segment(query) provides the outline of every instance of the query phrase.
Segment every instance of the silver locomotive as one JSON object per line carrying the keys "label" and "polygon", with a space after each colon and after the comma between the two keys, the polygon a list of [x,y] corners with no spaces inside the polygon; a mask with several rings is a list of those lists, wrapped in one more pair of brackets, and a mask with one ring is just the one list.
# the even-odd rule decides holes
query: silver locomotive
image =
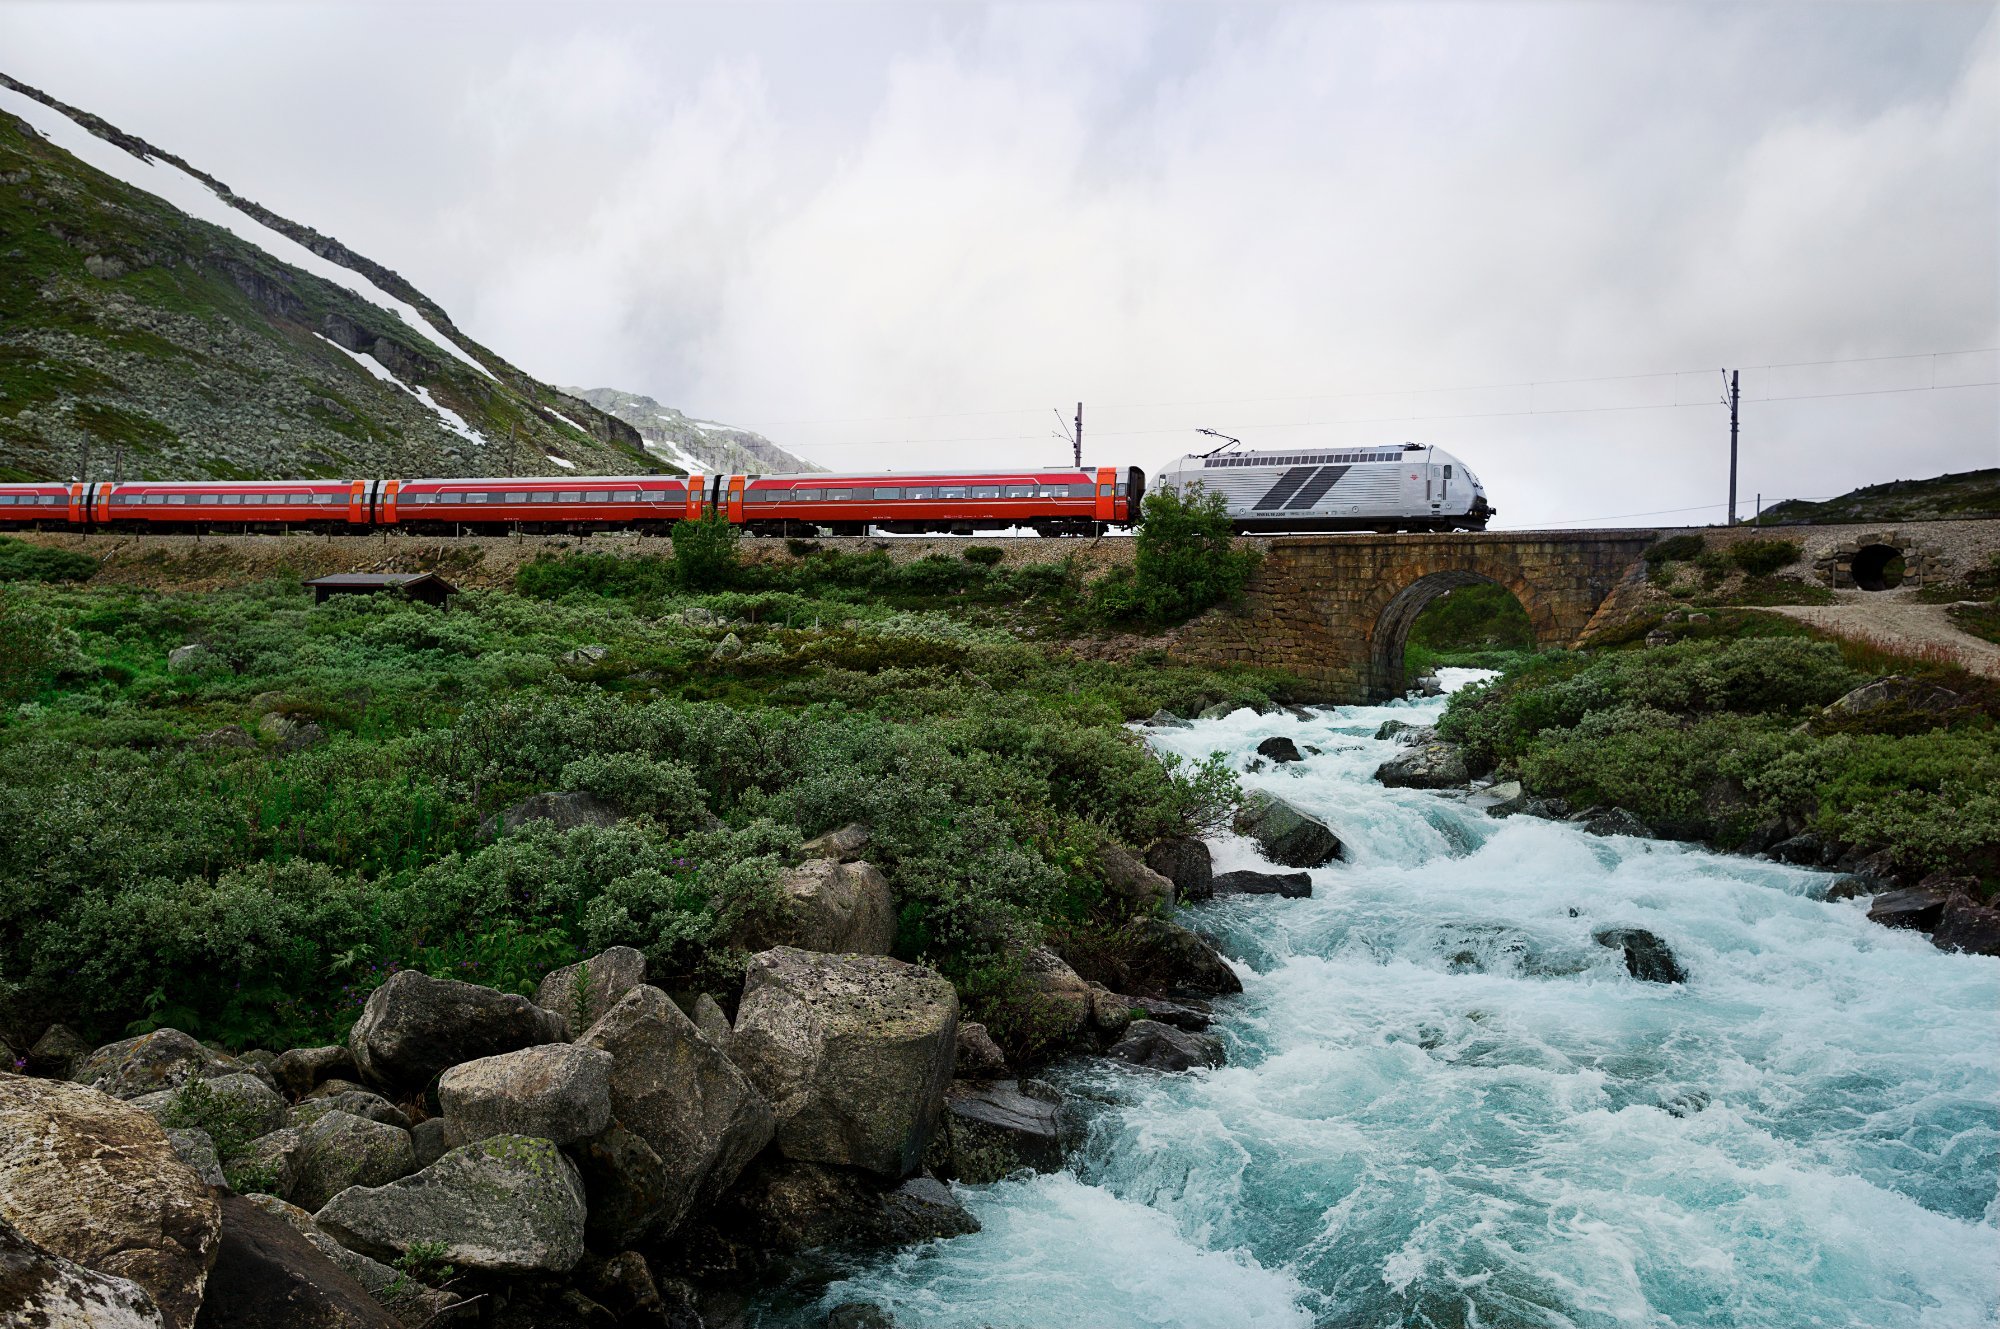
{"label": "silver locomotive", "polygon": [[1331,447],[1276,451],[1243,449],[1234,440],[1207,454],[1186,454],[1168,465],[1156,483],[1185,493],[1196,486],[1222,495],[1238,532],[1388,531],[1483,530],[1495,513],[1478,478],[1456,457],[1438,448],[1414,444],[1366,447]]}

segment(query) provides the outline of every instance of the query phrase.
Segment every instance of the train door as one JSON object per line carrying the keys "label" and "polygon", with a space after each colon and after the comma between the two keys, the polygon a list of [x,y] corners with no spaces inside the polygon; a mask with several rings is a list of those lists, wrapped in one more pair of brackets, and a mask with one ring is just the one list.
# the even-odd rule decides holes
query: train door
{"label": "train door", "polygon": [[1117,471],[1115,467],[1099,467],[1096,471],[1094,518],[1097,522],[1106,523],[1117,520],[1116,512],[1118,480]]}
{"label": "train door", "polygon": [[744,518],[745,489],[747,476],[739,475],[730,476],[728,480],[726,511],[727,519],[733,524],[741,525]]}
{"label": "train door", "polygon": [[350,483],[347,521],[351,524],[366,524],[369,519],[368,491],[370,482],[364,481],[355,481]]}
{"label": "train door", "polygon": [[73,524],[83,524],[88,521],[90,509],[90,490],[93,486],[73,482],[68,487],[67,520]]}
{"label": "train door", "polygon": [[686,502],[684,515],[687,520],[698,520],[702,514],[704,492],[703,477],[697,474],[688,474],[687,479]]}

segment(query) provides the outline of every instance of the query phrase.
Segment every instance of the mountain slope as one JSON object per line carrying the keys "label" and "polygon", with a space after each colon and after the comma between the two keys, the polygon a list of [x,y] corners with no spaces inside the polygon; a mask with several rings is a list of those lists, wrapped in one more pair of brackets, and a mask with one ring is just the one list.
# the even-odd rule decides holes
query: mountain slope
{"label": "mountain slope", "polygon": [[664,471],[633,426],[533,378],[460,334],[441,309],[396,274],[324,236],[270,213],[156,148],[0,74],[0,478],[301,475],[630,473]]}
{"label": "mountain slope", "polygon": [[1775,504],[1762,513],[1758,525],[1890,522],[2000,516],[2000,469],[1987,469],[1918,480],[1900,480],[1858,489],[1831,499],[1820,501],[1791,500]]}
{"label": "mountain slope", "polygon": [[708,472],[798,473],[826,469],[786,451],[760,434],[712,422],[693,419],[675,409],[663,406],[652,398],[608,388],[585,389],[569,388],[569,392],[637,428],[649,449],[677,467]]}

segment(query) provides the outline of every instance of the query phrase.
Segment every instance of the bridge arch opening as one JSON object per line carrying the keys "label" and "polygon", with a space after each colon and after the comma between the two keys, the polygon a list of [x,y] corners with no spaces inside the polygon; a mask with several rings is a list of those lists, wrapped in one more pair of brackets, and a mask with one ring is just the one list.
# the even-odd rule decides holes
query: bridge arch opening
{"label": "bridge arch opening", "polygon": [[1378,615],[1370,643],[1370,693],[1377,699],[1386,699],[1406,693],[1418,672],[1440,663],[1472,662],[1474,655],[1492,659],[1501,652],[1535,650],[1539,636],[1529,607],[1516,588],[1474,572],[1456,569],[1436,571],[1417,579],[1397,593]]}

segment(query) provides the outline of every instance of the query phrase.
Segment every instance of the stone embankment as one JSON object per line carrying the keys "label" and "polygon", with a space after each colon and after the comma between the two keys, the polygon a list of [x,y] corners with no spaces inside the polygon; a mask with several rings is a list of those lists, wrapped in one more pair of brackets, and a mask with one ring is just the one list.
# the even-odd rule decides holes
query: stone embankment
{"label": "stone embankment", "polygon": [[[948,1185],[1060,1167],[1071,1141],[1059,1093],[1018,1073],[981,1025],[963,1020],[954,987],[934,971],[888,957],[896,908],[887,880],[866,862],[867,829],[848,826],[810,843],[811,856],[789,874],[740,989],[680,1000],[650,983],[642,954],[621,946],[545,976],[534,999],[409,970],[374,990],[344,1044],[232,1055],[168,1028],[95,1048],[53,1025],[0,1081],[0,1324],[280,1329],[468,1324],[677,1326],[728,1322],[746,1290],[793,1272],[809,1248],[876,1249],[977,1230]],[[1179,893],[1205,890],[1213,874],[1202,843],[1179,839],[1153,846],[1170,877],[1106,843],[1104,867],[1125,922],[1104,955],[1031,954],[1022,1015],[1052,1053],[1091,1051],[1154,1073],[1221,1064],[1204,1000],[1241,989],[1235,973],[1205,940],[1165,919]],[[1285,843],[1317,844],[1307,818],[1265,815]]]}

